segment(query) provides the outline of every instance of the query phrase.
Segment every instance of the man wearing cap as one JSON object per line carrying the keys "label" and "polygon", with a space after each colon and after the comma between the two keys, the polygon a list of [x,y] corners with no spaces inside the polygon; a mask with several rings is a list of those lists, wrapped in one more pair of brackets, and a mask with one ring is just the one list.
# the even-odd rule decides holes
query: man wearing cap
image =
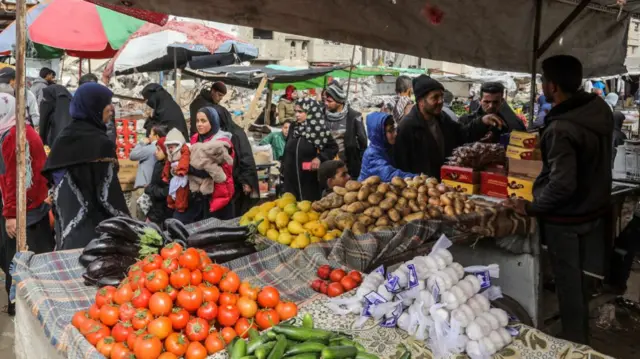
{"label": "man wearing cap", "polygon": [[326,125],[331,132],[339,147],[338,155],[342,161],[346,163],[351,178],[359,178],[363,155],[367,145],[367,138],[362,119],[362,114],[352,109],[347,103],[347,96],[343,89],[338,83],[334,81],[326,89],[324,102],[326,107]]}
{"label": "man wearing cap", "polygon": [[[40,119],[38,103],[36,96],[29,90],[25,88],[26,110],[27,124],[30,124],[35,127],[39,126],[39,119]],[[0,70],[0,92],[9,94],[15,97],[15,81],[16,73],[14,68],[6,67]]]}
{"label": "man wearing cap", "polygon": [[[467,124],[486,115],[497,115],[506,125],[502,130],[503,133],[515,130],[520,131],[526,131],[525,125],[516,115],[508,105],[504,99],[504,94],[505,88],[500,82],[486,82],[481,87],[481,93],[480,106],[476,111],[461,117],[459,121],[463,124]],[[498,140],[496,135],[493,140]]]}
{"label": "man wearing cap", "polygon": [[445,158],[451,155],[454,148],[466,143],[478,141],[488,134],[492,127],[503,127],[503,122],[499,117],[489,115],[476,119],[465,125],[455,122],[442,112],[444,100],[444,88],[442,84],[428,76],[422,75],[413,80],[413,87],[416,100],[416,104],[399,124],[396,144],[393,150],[397,168],[412,173],[422,173],[433,177],[440,178],[440,167],[445,163]]}
{"label": "man wearing cap", "polygon": [[200,93],[193,101],[190,106],[190,133],[192,134],[197,133],[196,128],[196,119],[198,110],[204,107],[215,105],[219,105],[221,101],[227,93],[227,89],[226,85],[222,82],[218,81],[218,82],[213,83],[210,89],[202,89]]}

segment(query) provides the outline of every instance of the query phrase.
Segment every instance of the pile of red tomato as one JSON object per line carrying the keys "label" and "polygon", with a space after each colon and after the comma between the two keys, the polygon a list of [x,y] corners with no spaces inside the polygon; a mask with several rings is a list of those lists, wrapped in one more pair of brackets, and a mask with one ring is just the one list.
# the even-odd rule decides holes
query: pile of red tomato
{"label": "pile of red tomato", "polygon": [[250,328],[265,329],[297,315],[296,303],[280,301],[279,291],[272,287],[257,288],[241,280],[236,273],[223,266],[212,263],[204,251],[191,248],[184,250],[178,243],[172,243],[163,248],[159,255],[150,255],[130,268],[128,275],[118,287],[107,286],[98,290],[94,302],[89,309],[76,312],[71,322],[101,354],[110,359],[130,359],[134,354],[136,359],[176,359],[182,357],[189,359],[200,359],[222,350],[237,336],[246,338]]}
{"label": "pile of red tomato", "polygon": [[[321,279],[317,279],[312,282],[311,287],[316,291],[327,295],[330,297],[335,297],[358,287],[362,281],[362,274],[355,270],[348,273],[341,269],[333,269],[328,265],[321,265],[317,271],[317,276]],[[330,280],[328,282],[324,280]]]}

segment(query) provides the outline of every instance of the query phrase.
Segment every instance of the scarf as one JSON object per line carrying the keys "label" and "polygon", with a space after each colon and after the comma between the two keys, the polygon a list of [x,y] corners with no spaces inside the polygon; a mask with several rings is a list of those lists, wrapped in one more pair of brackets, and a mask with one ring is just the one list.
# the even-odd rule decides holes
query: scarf
{"label": "scarf", "polygon": [[285,98],[290,101],[293,101],[293,94],[295,91],[296,90],[294,86],[292,85],[290,85],[286,87],[285,92]]}
{"label": "scarf", "polygon": [[337,122],[346,121],[348,110],[348,106],[344,105],[342,110],[338,112],[332,112],[327,110],[326,113],[326,117],[329,122]]}
{"label": "scarf", "polygon": [[209,131],[205,134],[198,134],[198,142],[204,142],[213,136],[217,134],[220,130],[220,117],[218,113],[215,108],[211,107],[204,107],[200,109],[199,108],[198,113],[202,113],[206,115],[206,116],[209,121],[211,127]]}
{"label": "scarf", "polygon": [[0,134],[4,134],[5,132],[9,130],[16,125],[15,108],[15,98],[8,94],[0,93]]}
{"label": "scarf", "polygon": [[319,150],[322,150],[327,143],[331,133],[326,127],[321,104],[314,100],[309,98],[307,98],[296,100],[296,106],[299,106],[306,112],[307,116],[306,120],[302,123],[297,123],[294,129],[294,138],[304,137]]}

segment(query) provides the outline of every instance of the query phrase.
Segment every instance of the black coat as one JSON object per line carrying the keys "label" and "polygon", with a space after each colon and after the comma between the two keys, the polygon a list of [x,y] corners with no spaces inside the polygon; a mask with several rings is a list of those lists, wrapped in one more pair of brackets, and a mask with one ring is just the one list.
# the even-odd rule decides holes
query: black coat
{"label": "black coat", "polygon": [[321,196],[322,187],[319,182],[317,171],[306,171],[302,170],[302,164],[306,162],[310,162],[317,157],[323,162],[334,159],[338,152],[338,146],[333,137],[329,137],[329,141],[325,146],[322,151],[318,152],[315,146],[302,136],[297,138],[293,136],[295,123],[290,128],[288,138],[282,160],[282,172],[284,179],[283,185],[285,192],[289,192],[295,195],[298,201],[307,200],[312,201],[319,200]]}
{"label": "black coat", "polygon": [[344,144],[345,148],[344,159],[351,178],[357,179],[360,175],[363,155],[367,147],[367,137],[362,118],[362,114],[349,107],[347,115],[347,128],[345,133]]}
{"label": "black coat", "polygon": [[165,163],[165,161],[157,161],[155,164],[150,182],[147,186],[144,191],[150,198],[151,204],[147,217],[153,222],[159,225],[163,224],[165,219],[172,217],[173,211],[167,207],[167,198],[169,189],[169,185],[163,181],[162,174]]}
{"label": "black coat", "polygon": [[443,137],[444,145],[444,153],[441,153],[437,143],[430,132],[425,119],[418,110],[418,106],[414,106],[398,125],[398,134],[393,152],[396,165],[402,171],[419,174],[424,174],[440,179],[440,167],[445,163],[445,159],[450,156],[455,148],[467,143],[480,140],[490,129],[479,120],[475,120],[466,125],[455,122],[442,112],[438,120]]}
{"label": "black coat", "polygon": [[617,147],[624,144],[624,142],[627,138],[626,134],[622,130],[623,123],[625,119],[625,115],[619,111],[615,111],[613,114],[614,123],[613,136],[613,157],[614,161],[617,153]]}
{"label": "black coat", "polygon": [[166,127],[167,132],[174,128],[178,129],[183,135],[186,141],[189,142],[189,134],[183,112],[179,105],[175,101],[171,95],[161,86],[157,84],[149,84],[142,90],[142,94],[150,107],[154,109],[152,117],[146,121],[144,127],[148,133],[153,126],[160,125]]}
{"label": "black coat", "polygon": [[[497,114],[505,123],[507,125],[501,130],[492,127],[491,131],[495,133],[497,137],[501,134],[506,133],[513,131],[526,131],[526,127],[522,121],[517,116],[505,101],[500,108]],[[459,122],[464,125],[466,125],[475,120],[478,120],[485,116],[486,114],[480,106],[474,113],[468,114],[460,117]],[[499,138],[494,138],[497,140]]]}
{"label": "black coat", "polygon": [[69,112],[72,95],[64,86],[54,84],[43,89],[43,99],[39,107],[40,115],[39,134],[44,144],[51,147],[61,131],[66,126],[71,123],[72,119]]}

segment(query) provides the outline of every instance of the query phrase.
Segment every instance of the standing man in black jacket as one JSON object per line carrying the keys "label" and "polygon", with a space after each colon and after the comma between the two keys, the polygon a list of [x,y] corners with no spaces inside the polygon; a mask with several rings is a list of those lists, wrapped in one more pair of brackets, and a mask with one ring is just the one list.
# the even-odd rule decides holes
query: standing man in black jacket
{"label": "standing man in black jacket", "polygon": [[542,130],[540,147],[542,152],[543,168],[533,186],[533,202],[522,200],[510,200],[504,203],[519,213],[538,217],[542,239],[548,248],[555,278],[564,338],[582,344],[589,344],[589,318],[588,303],[593,285],[604,277],[608,247],[606,243],[606,228],[604,219],[609,210],[612,179],[611,172],[613,117],[610,108],[600,96],[581,91],[582,65],[578,59],[567,55],[559,55],[545,59],[542,64],[543,75],[542,84],[544,95],[554,106],[544,118],[545,126]]}
{"label": "standing man in black jacket", "polygon": [[487,82],[482,85],[480,90],[481,94],[480,105],[475,112],[462,116],[459,120],[463,125],[489,114],[494,114],[502,119],[505,125],[500,131],[496,131],[493,141],[497,141],[499,134],[510,132],[514,130],[519,131],[527,131],[524,123],[520,120],[509,106],[504,99],[505,88],[500,82]]}
{"label": "standing man in black jacket", "polygon": [[455,122],[442,111],[444,100],[444,88],[442,84],[428,76],[422,75],[413,80],[413,88],[417,103],[398,125],[398,134],[393,152],[397,168],[410,173],[420,173],[440,179],[440,168],[452,153],[453,149],[467,143],[477,141],[490,134],[491,127],[503,127],[502,119],[493,114],[474,119],[465,125]]}

